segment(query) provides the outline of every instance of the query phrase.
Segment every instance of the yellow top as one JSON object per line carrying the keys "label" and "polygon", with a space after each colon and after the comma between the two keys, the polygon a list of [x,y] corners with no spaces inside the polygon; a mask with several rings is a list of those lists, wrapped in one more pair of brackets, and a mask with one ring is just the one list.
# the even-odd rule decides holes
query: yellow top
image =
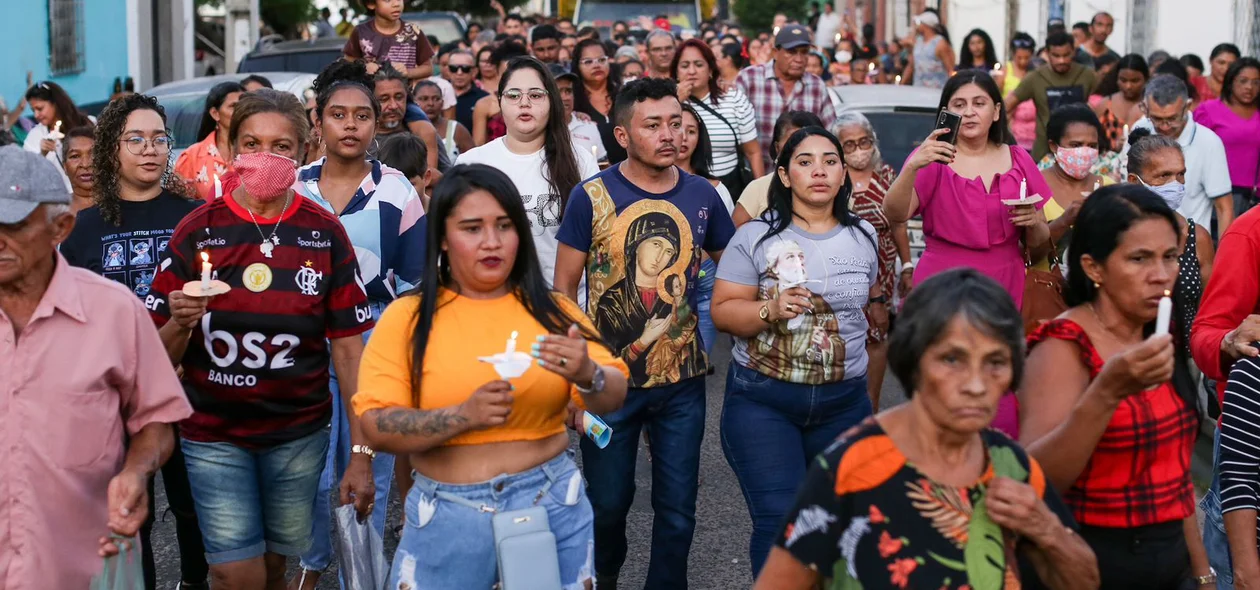
{"label": "yellow top", "polygon": [[768,208],[768,194],[775,172],[771,172],[750,182],[745,188],[739,197],[737,204],[742,206],[753,220],[757,218]]}
{"label": "yellow top", "polygon": [[1003,84],[1002,93],[1003,97],[1007,96],[1017,88],[1022,80],[1022,78],[1013,76],[1013,63],[1009,61],[1005,64],[1005,75],[1003,79]]}
{"label": "yellow top", "polygon": [[[1046,218],[1047,223],[1052,222],[1064,214],[1066,210],[1054,199],[1050,197],[1042,211]],[[1046,271],[1050,269],[1048,258],[1044,258],[1038,262],[1033,267],[1039,270]],[[1104,175],[1100,175],[1102,182],[1102,186],[1110,186],[1116,182],[1108,176]],[[1062,240],[1059,244],[1058,254],[1062,262],[1062,258],[1065,253],[1066,240]]]}
{"label": "yellow top", "polygon": [[[470,299],[442,289],[430,334],[420,386],[420,410],[433,410],[466,402],[479,387],[499,378],[492,365],[477,358],[503,352],[512,331],[518,331],[516,350],[528,354],[531,346],[546,332],[513,293],[493,300]],[[361,360],[358,391],[352,400],[355,413],[360,416],[368,410],[397,407],[414,408],[410,379],[412,347],[411,340],[421,298],[409,295],[391,303],[378,321]],[[515,403],[505,425],[468,432],[449,440],[445,445],[466,445],[499,442],[540,440],[565,431],[564,423],[570,398],[584,408],[580,395],[564,378],[534,363],[521,377],[510,380],[514,388]],[[588,341],[588,354],[595,363],[629,374],[626,365],[601,344]],[[591,323],[577,305],[563,295],[553,295],[566,315],[593,331]]]}

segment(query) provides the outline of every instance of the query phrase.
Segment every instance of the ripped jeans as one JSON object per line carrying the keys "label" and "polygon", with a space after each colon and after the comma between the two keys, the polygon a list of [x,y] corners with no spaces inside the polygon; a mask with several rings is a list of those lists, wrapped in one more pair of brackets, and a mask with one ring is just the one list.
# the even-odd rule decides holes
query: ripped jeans
{"label": "ripped jeans", "polygon": [[[563,590],[584,589],[584,582],[593,577],[594,516],[585,492],[585,484],[569,450],[537,467],[517,474],[504,474],[478,484],[456,485],[440,483],[413,471],[414,484],[404,503],[405,527],[396,552],[387,587],[391,590],[445,590],[454,588],[489,589],[498,582],[497,562],[491,521],[494,513],[473,508],[480,505],[504,513],[537,505],[547,508],[549,525],[556,538]],[[437,491],[459,497],[459,502],[438,498]]]}

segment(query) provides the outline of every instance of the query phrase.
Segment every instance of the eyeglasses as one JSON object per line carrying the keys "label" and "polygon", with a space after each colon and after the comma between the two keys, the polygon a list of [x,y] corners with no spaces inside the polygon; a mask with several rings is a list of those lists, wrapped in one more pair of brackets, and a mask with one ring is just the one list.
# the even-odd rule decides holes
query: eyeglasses
{"label": "eyeglasses", "polygon": [[515,89],[510,89],[502,93],[501,98],[513,104],[520,104],[524,98],[528,98],[528,102],[532,104],[538,104],[546,102],[549,93],[543,89],[533,88],[526,91]]}
{"label": "eyeglasses", "polygon": [[1184,121],[1186,116],[1184,108],[1181,113],[1172,117],[1156,117],[1148,114],[1147,116],[1154,127],[1161,128],[1171,128]]}
{"label": "eyeglasses", "polygon": [[1024,39],[1017,39],[1012,41],[1012,46],[1018,49],[1033,49],[1035,45],[1034,42]]}
{"label": "eyeglasses", "polygon": [[162,154],[169,153],[173,145],[173,138],[168,135],[161,135],[150,139],[137,136],[124,138],[120,141],[132,155],[141,155],[151,146],[157,153]]}
{"label": "eyeglasses", "polygon": [[580,60],[579,65],[588,67],[597,64],[602,66],[608,63],[608,57],[601,57],[599,58],[588,58]]}
{"label": "eyeglasses", "polygon": [[448,65],[447,69],[451,73],[470,73],[474,70],[474,66],[468,65]]}
{"label": "eyeglasses", "polygon": [[874,144],[872,139],[869,137],[865,137],[856,141],[850,140],[842,143],[842,148],[845,153],[851,153],[858,149],[862,149],[864,150],[872,148]]}

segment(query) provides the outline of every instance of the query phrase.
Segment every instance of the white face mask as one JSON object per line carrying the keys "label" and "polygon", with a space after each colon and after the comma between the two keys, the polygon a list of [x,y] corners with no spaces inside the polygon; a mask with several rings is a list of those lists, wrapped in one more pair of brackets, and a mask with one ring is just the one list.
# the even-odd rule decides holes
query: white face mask
{"label": "white face mask", "polygon": [[1184,198],[1186,192],[1186,188],[1184,183],[1173,180],[1159,186],[1151,186],[1144,180],[1138,177],[1141,182],[1153,192],[1165,200],[1169,207],[1175,211],[1179,208]]}
{"label": "white face mask", "polygon": [[836,52],[834,57],[837,63],[846,64],[852,62],[852,53],[847,50],[841,50]]}

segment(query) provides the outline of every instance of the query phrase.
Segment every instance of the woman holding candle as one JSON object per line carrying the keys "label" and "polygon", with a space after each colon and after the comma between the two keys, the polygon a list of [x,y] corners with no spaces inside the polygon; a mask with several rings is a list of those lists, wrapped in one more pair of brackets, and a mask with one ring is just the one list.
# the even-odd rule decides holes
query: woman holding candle
{"label": "woman holding candle", "polygon": [[1144,116],[1140,106],[1146,85],[1150,78],[1150,72],[1144,58],[1137,54],[1130,54],[1123,57],[1102,79],[1089,101],[1103,126],[1107,143],[1119,150],[1127,140],[1126,130]]}
{"label": "woman holding candle", "polygon": [[[388,586],[419,590],[492,587],[496,582],[496,551],[491,523],[494,514],[536,506],[546,508],[550,530],[555,535],[562,586],[580,588],[593,579],[592,552],[594,519],[581,476],[569,452],[565,423],[571,401],[598,415],[620,409],[625,396],[627,368],[600,339],[577,304],[550,290],[542,272],[523,200],[509,177],[500,170],[477,164],[454,166],[436,187],[429,216],[428,255],[420,293],[400,298],[384,312],[363,357],[361,386],[353,404],[372,446],[409,458],[416,479],[404,502],[405,525]],[[477,360],[503,351],[504,338],[517,331],[516,348],[538,360],[519,377],[504,381],[491,365]],[[533,66],[520,66],[500,84],[512,88]],[[450,341],[465,343],[458,347],[430,345]]]}
{"label": "woman holding candle", "polygon": [[[168,243],[178,224],[201,204],[191,198],[192,192],[177,176],[167,174],[172,139],[167,133],[165,112],[154,97],[132,94],[113,100],[101,113],[94,140],[87,143],[92,162],[86,166],[94,175],[94,206],[79,211],[72,233],[59,249],[69,264],[87,269],[121,283],[146,302],[150,300],[153,278],[168,253]],[[181,580],[192,588],[203,587],[207,577],[207,567],[182,452],[176,449],[163,468],[163,481],[169,503],[176,518],[176,534],[180,550]],[[149,539],[152,519],[142,529],[142,554],[146,580],[155,580],[154,557]],[[78,170],[85,166],[77,161],[83,156],[77,128],[67,137],[66,144],[75,163],[70,169]],[[150,490],[150,515],[154,514],[153,495]]]}
{"label": "woman holding candle", "polygon": [[236,82],[229,81],[216,84],[207,95],[198,135],[199,141],[180,154],[175,165],[175,172],[187,180],[195,187],[200,198],[208,201],[221,196],[221,177],[227,174],[229,168],[227,162],[231,152],[227,139],[233,111],[236,103],[246,90]]}
{"label": "woman holding candle", "polygon": [[[236,106],[228,136],[235,157],[223,197],[203,205],[177,226],[147,302],[172,361],[184,367],[183,383],[195,413],[181,425],[180,438],[214,587],[273,588],[283,584],[286,557],[300,555],[311,543],[312,507],[326,460],[333,399],[330,393],[330,365],[336,369],[348,419],[352,452],[340,488],[340,504],[354,503],[360,519],[366,519],[373,509],[372,447],[366,446],[348,404],[355,391],[364,333],[374,324],[353,247],[338,217],[292,189],[309,132],[309,120],[296,96],[264,88],[245,94]],[[184,295],[184,284],[202,278],[201,253],[207,253],[213,277],[231,286],[230,292],[209,298]]]}
{"label": "woman holding candle", "polygon": [[679,98],[685,104],[690,104],[703,123],[711,150],[709,172],[720,180],[730,194],[740,194],[749,181],[764,175],[753,105],[737,86],[724,91],[720,86],[717,62],[710,48],[697,38],[681,43],[674,55],[670,70],[673,78],[678,81]]}
{"label": "woman holding candle", "polygon": [[[297,193],[333,213],[341,220],[360,263],[361,279],[367,293],[372,317],[377,319],[384,308],[400,294],[419,284],[425,252],[423,206],[408,177],[368,156],[368,149],[373,143],[381,107],[369,86],[373,83],[363,62],[339,61],[329,65],[313,82],[316,95],[313,113],[319,135],[324,140],[326,156],[298,170]],[[334,404],[328,454],[314,504],[313,546],[301,557],[302,571],[296,586],[301,590],[313,590],[332,559],[329,492],[342,477],[351,457],[350,422],[343,408],[340,377],[332,366],[330,386]],[[386,506],[394,473],[394,456],[381,452],[372,462],[376,504]],[[374,511],[370,524],[384,538],[386,510]],[[353,558],[342,554],[341,560]]]}
{"label": "woman holding candle", "polygon": [[[1088,195],[1102,186],[1115,184],[1110,177],[1095,173],[1101,153],[1106,150],[1105,135],[1102,126],[1094,112],[1087,106],[1078,103],[1060,107],[1053,111],[1046,128],[1049,150],[1047,165],[1041,168],[1052,193],[1043,210],[1058,254],[1064,253],[1082,203]],[[1049,270],[1050,251],[1037,265],[1040,270]]]}
{"label": "woman holding candle", "polygon": [[[40,82],[26,90],[25,99],[32,109],[37,125],[29,131],[23,144],[25,150],[39,153],[62,169],[63,165],[60,160],[61,142],[66,131],[85,126],[93,126],[95,119],[79,111],[75,104],[62,87],[53,82]],[[68,177],[65,182],[68,191],[71,187]]]}
{"label": "woman holding candle", "polygon": [[1145,187],[1127,184],[1097,190],[1082,206],[1068,252],[1067,301],[1071,308],[1030,335],[1027,368],[1019,392],[1022,444],[1041,465],[1049,482],[1061,491],[1080,528],[1079,534],[1096,553],[1102,588],[1176,589],[1211,583],[1211,574],[1198,532],[1189,465],[1198,428],[1197,393],[1183,343],[1190,327],[1177,321],[1170,335],[1152,335],[1161,299],[1173,289],[1178,272],[1180,222],[1168,204]]}
{"label": "woman holding candle", "polygon": [[553,284],[559,221],[571,190],[583,180],[600,172],[593,153],[574,148],[559,90],[549,70],[534,58],[518,57],[508,61],[495,96],[507,127],[506,135],[460,155],[457,164],[484,164],[504,171],[512,180],[523,199],[543,275],[549,285]]}
{"label": "woman holding candle", "polygon": [[585,115],[595,122],[599,131],[611,165],[626,159],[626,152],[616,140],[613,133],[614,123],[611,118],[614,99],[620,87],[620,77],[609,66],[606,50],[598,39],[587,39],[580,42],[575,46],[570,70],[579,74],[579,83],[574,86],[574,111]]}
{"label": "woman holding candle", "polygon": [[[963,115],[956,146],[937,140],[946,130],[936,129],[912,155],[884,198],[884,210],[892,223],[903,223],[917,214],[922,215],[926,247],[913,276],[914,283],[951,267],[971,266],[990,276],[1005,287],[1018,307],[1024,295],[1024,248],[1037,252],[1048,245],[1050,233],[1041,210],[1053,193],[1026,151],[1009,145],[1005,111],[996,85],[986,71],[960,71],[944,86],[939,107]],[[1009,206],[1002,201],[1012,201],[1026,197],[1040,197],[1039,202]]]}

